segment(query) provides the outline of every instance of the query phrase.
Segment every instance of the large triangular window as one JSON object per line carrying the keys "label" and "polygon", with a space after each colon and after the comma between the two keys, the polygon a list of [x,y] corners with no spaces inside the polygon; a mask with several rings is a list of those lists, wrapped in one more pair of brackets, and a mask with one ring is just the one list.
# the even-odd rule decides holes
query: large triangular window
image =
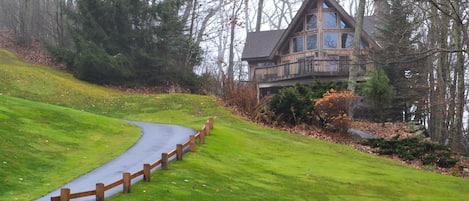
{"label": "large triangular window", "polygon": [[324,12],[323,15],[323,27],[326,29],[336,29],[337,27],[337,14],[334,12]]}

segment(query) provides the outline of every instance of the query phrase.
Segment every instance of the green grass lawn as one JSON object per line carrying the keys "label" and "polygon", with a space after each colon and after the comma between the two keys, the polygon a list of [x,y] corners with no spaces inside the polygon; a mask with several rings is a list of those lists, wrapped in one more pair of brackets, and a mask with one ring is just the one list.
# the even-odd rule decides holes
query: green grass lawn
{"label": "green grass lawn", "polygon": [[[204,144],[199,146],[197,152],[185,154],[183,161],[171,162],[168,171],[159,170],[154,173],[152,182],[146,183],[141,182],[132,187],[132,194],[121,194],[107,200],[281,200],[469,200],[469,181],[463,179],[412,169],[394,161],[359,152],[352,148],[261,127],[243,120],[220,106],[214,98],[202,96],[177,94],[155,95],[131,95],[109,90],[72,79],[70,75],[50,69],[22,63],[18,61],[9,53],[0,51],[0,94],[65,106],[109,117],[176,124],[183,125],[198,129],[209,116],[215,116],[215,128]],[[75,130],[84,129],[83,136],[86,132],[99,133],[111,127],[101,128],[78,123],[68,127],[55,128],[63,133],[45,127],[42,132],[29,133],[22,130],[6,130],[7,136],[13,140],[1,146],[9,146],[21,143],[24,138],[44,139],[41,133],[47,133],[60,139],[64,134],[75,134]],[[10,193],[20,194],[27,177],[25,175],[21,183],[17,177],[8,180],[20,184],[10,187],[4,192],[4,183],[0,190],[0,195],[6,195]],[[8,173],[0,173],[2,179],[19,169],[26,171],[41,170],[18,163],[16,167],[2,166]],[[41,186],[45,183],[42,179],[56,180],[61,175],[27,179],[31,186]],[[60,148],[37,146],[37,151],[27,151],[27,153],[44,151],[57,152],[66,148],[67,143]],[[36,128],[41,127],[43,123],[32,123],[38,118],[32,118],[23,124]],[[67,138],[68,143],[87,143],[83,138]],[[60,161],[52,158],[41,163],[49,167]],[[26,159],[38,161],[45,160],[41,157],[24,154]],[[80,161],[87,154],[77,153],[70,160]],[[50,106],[67,114],[78,111]],[[10,152],[21,152],[22,146],[15,146]],[[74,122],[84,118],[77,115],[70,115]],[[61,125],[62,119],[55,115],[49,115]],[[77,165],[63,164],[64,169],[72,169]],[[111,137],[107,139],[112,143],[120,138]],[[11,120],[12,124],[23,121],[20,117],[19,120]],[[36,104],[24,103],[30,108]],[[114,121],[104,117],[101,121]],[[121,129],[133,129],[122,125]],[[92,150],[97,145],[89,145]],[[101,116],[90,115],[95,119]],[[33,143],[30,139],[26,145]],[[61,96],[62,91],[68,92]]]}
{"label": "green grass lawn", "polygon": [[59,187],[74,178],[89,171],[110,160],[122,153],[140,137],[140,130],[136,127],[118,120],[76,110],[0,95],[0,180],[1,184],[0,193],[0,200],[8,201],[15,200],[31,200]]}
{"label": "green grass lawn", "polygon": [[183,161],[171,162],[168,171],[157,170],[152,176],[152,181],[148,183],[142,182],[134,186],[131,194],[121,194],[108,200],[114,201],[135,200],[292,200],[469,200],[469,182],[466,180],[413,169],[390,160],[359,152],[350,147],[334,144],[287,133],[259,127],[241,120],[235,117],[216,118],[215,125],[212,135],[207,138],[205,145],[199,145],[197,152],[185,154]]}

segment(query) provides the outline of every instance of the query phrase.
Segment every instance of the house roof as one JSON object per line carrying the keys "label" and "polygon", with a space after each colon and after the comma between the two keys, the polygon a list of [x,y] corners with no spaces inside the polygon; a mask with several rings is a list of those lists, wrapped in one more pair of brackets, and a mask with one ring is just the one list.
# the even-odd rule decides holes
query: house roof
{"label": "house roof", "polygon": [[374,38],[375,36],[377,20],[377,17],[375,16],[364,16],[363,23],[363,29],[370,37]]}
{"label": "house roof", "polygon": [[[275,53],[286,40],[288,40],[289,35],[293,32],[295,27],[303,17],[305,13],[310,8],[313,3],[317,3],[317,0],[309,0],[304,2],[293,19],[286,30],[280,30],[257,32],[251,32],[247,34],[246,43],[242,55],[242,60],[267,59],[271,59],[274,57]],[[376,22],[375,18],[371,18],[365,17],[363,27],[364,30],[361,35],[364,40],[373,48],[378,46],[371,36],[372,33],[368,32],[374,32]],[[344,21],[354,27],[356,23],[354,19],[342,8],[336,0],[323,0],[327,3],[336,8],[339,13]]]}
{"label": "house roof", "polygon": [[242,60],[251,59],[261,59],[270,56],[277,42],[279,41],[285,30],[270,30],[272,31],[250,32],[247,35],[246,40],[242,55]]}

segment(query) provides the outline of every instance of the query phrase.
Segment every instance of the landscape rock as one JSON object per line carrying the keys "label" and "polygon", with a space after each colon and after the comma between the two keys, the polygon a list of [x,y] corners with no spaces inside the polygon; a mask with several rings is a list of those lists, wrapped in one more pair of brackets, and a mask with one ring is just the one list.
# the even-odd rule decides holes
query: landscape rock
{"label": "landscape rock", "polygon": [[356,142],[360,142],[365,141],[369,139],[375,139],[379,137],[376,137],[376,136],[358,129],[350,128],[348,131],[348,133],[352,139]]}

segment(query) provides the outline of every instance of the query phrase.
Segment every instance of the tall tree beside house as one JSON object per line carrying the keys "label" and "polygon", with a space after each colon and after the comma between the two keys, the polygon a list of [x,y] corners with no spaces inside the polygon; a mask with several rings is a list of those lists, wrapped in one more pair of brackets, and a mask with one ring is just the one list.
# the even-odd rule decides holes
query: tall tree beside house
{"label": "tall tree beside house", "polygon": [[[359,72],[359,59],[360,55],[361,35],[363,27],[363,19],[364,17],[366,0],[360,0],[359,2],[359,6],[357,11],[356,22],[355,30],[353,40],[353,51],[351,65],[349,69],[349,77],[348,90],[355,92],[355,86],[357,82]],[[348,115],[353,116],[353,113]]]}
{"label": "tall tree beside house", "polygon": [[261,29],[262,19],[264,4],[264,0],[257,0],[259,1],[258,4],[258,11],[256,21],[256,32],[259,32]]}
{"label": "tall tree beside house", "polygon": [[469,140],[467,130],[463,124],[464,107],[467,107],[466,96],[467,85],[465,82],[465,67],[467,50],[467,45],[469,42],[469,37],[467,29],[462,27],[467,27],[467,11],[461,1],[442,1],[430,0],[422,4],[428,8],[427,11],[429,17],[428,40],[426,44],[430,50],[438,53],[433,56],[428,58],[428,62],[433,72],[429,76],[429,82],[430,88],[429,93],[429,130],[430,136],[433,140],[450,145],[455,151],[469,153]]}
{"label": "tall tree beside house", "polygon": [[[423,113],[424,106],[426,97],[427,83],[425,79],[424,61],[418,58],[417,50],[415,49],[418,37],[418,34],[415,34],[416,24],[410,21],[413,11],[411,2],[404,0],[392,0],[388,3],[390,9],[388,13],[381,12],[379,19],[380,24],[377,28],[376,38],[381,46],[380,50],[373,55],[373,59],[386,71],[392,85],[396,91],[396,96],[394,96],[392,103],[392,108],[389,115],[392,120],[403,120],[402,114],[405,113],[404,118],[407,122],[413,115],[417,114],[416,119],[422,118],[419,114]],[[408,109],[412,106],[417,107],[418,111],[411,114]],[[413,19],[417,19],[414,15]]]}
{"label": "tall tree beside house", "polygon": [[[65,49],[49,48],[51,52],[59,62],[65,62],[68,68],[80,79],[101,84],[141,84],[146,85],[163,84],[179,84],[187,87],[195,85],[196,76],[191,67],[199,62],[199,51],[189,50],[187,43],[190,37],[184,34],[184,22],[178,19],[177,13],[182,2],[167,0],[151,4],[147,1],[123,0],[97,1],[77,0],[77,12],[69,12],[69,29],[75,45],[73,49]],[[186,56],[190,52],[192,56]]]}

